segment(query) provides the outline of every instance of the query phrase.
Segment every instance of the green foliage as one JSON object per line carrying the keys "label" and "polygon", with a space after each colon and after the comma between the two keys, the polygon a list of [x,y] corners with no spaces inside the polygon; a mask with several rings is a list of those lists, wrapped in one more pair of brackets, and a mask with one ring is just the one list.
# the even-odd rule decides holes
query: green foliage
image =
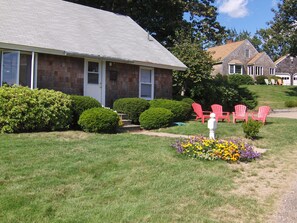
{"label": "green foliage", "polygon": [[15,86],[11,87],[0,87],[0,132],[5,133],[40,131],[61,130],[69,128],[69,124],[71,123],[71,100],[69,96],[60,92],[45,89],[37,90],[38,89],[32,90],[27,87]]}
{"label": "green foliage", "polygon": [[172,123],[174,115],[173,114],[169,109],[163,108],[149,108],[149,109],[145,111],[141,114],[139,119],[141,127],[145,129],[157,129],[163,127],[168,127]]}
{"label": "green foliage", "polygon": [[[173,71],[173,95],[184,95],[193,98],[192,96],[195,96],[195,87],[202,87],[204,83],[211,79],[210,75],[213,65],[212,56],[204,50],[201,43],[196,41],[192,41],[187,35],[188,34],[181,33],[181,42],[176,42],[175,46],[172,49],[172,53],[189,68],[185,71]],[[207,89],[201,89],[202,92]]]}
{"label": "green foliage", "polygon": [[193,99],[189,98],[183,98],[181,101],[188,104],[193,105],[191,104],[195,102]]}
{"label": "green foliage", "polygon": [[133,123],[139,123],[139,117],[141,113],[148,109],[150,105],[148,101],[144,99],[138,98],[122,98],[116,100],[113,105],[113,109],[117,111],[128,115],[129,119],[131,119]]}
{"label": "green foliage", "polygon": [[256,84],[261,85],[265,85],[266,84],[264,80],[264,79],[268,79],[268,77],[264,75],[259,75],[261,76],[256,76],[255,80],[256,78]]}
{"label": "green foliage", "polygon": [[291,100],[289,101],[285,101],[285,107],[290,107],[288,108],[293,107],[297,107],[297,100],[293,101],[295,100]]}
{"label": "green foliage", "polygon": [[91,97],[87,96],[74,95],[70,95],[72,102],[73,121],[72,125],[74,128],[78,127],[78,125],[77,123],[81,114],[86,110],[97,107],[102,107],[100,103],[95,99]]}
{"label": "green foliage", "polygon": [[119,117],[116,112],[110,109],[104,108],[92,108],[83,112],[80,117],[78,121],[78,123],[83,131],[89,132],[102,133],[115,133],[117,128],[119,124]]}
{"label": "green foliage", "polygon": [[258,136],[260,129],[262,125],[262,123],[257,121],[251,120],[250,119],[247,123],[243,123],[242,125],[243,131],[245,135],[246,138],[250,139],[254,139]]}
{"label": "green foliage", "polygon": [[254,81],[252,77],[248,75],[234,74],[233,75],[229,75],[228,77],[230,84],[239,85],[253,85],[254,83]]}
{"label": "green foliage", "polygon": [[175,122],[188,120],[190,116],[192,113],[192,108],[190,104],[184,102],[166,99],[155,99],[151,101],[150,102],[150,106],[154,108],[165,108],[169,110],[173,113],[173,121],[175,121]]}

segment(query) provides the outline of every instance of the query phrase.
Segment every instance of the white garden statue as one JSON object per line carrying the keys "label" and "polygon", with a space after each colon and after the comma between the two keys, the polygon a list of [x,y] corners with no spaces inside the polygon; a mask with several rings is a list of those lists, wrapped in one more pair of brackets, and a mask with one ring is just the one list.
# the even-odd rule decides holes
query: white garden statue
{"label": "white garden statue", "polygon": [[215,113],[211,113],[210,115],[210,119],[208,120],[209,136],[210,139],[215,139],[215,132],[217,128],[217,124],[215,116],[216,116]]}

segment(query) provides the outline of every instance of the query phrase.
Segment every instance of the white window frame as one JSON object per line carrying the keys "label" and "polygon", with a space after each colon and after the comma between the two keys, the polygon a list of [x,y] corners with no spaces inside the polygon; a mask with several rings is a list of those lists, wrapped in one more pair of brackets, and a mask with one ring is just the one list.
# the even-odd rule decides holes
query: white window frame
{"label": "white window frame", "polygon": [[[154,68],[148,67],[140,67],[139,70],[139,98],[142,98],[148,100],[153,100],[154,98]],[[151,80],[150,84],[149,82],[141,82],[141,71],[143,70],[149,70],[151,73]],[[141,96],[142,84],[149,85],[151,86],[151,97],[143,97]]]}
{"label": "white window frame", "polygon": [[249,65],[248,68],[248,75],[249,75],[253,76],[254,74],[254,66]]}
{"label": "white window frame", "polygon": [[269,74],[271,75],[275,75],[275,68],[269,68]]}
{"label": "white window frame", "polygon": [[250,58],[250,51],[251,50],[247,49],[245,51],[245,56],[248,58]]}
{"label": "white window frame", "polygon": [[258,77],[259,76],[263,75],[263,67],[261,66],[256,66],[255,69],[255,73]]}
{"label": "white window frame", "polygon": [[37,65],[38,55],[34,51],[30,53],[31,52],[24,52],[16,50],[8,50],[0,49],[1,58],[0,65],[1,73],[0,71],[1,76],[0,81],[0,86],[4,85],[3,84],[3,54],[7,52],[16,52],[18,55],[18,59],[17,74],[16,85],[19,85],[20,71],[20,58],[21,54],[31,55],[31,77],[30,86],[28,86],[32,89],[36,88],[37,84]]}
{"label": "white window frame", "polygon": [[[229,64],[229,74],[243,74],[243,65],[235,64]],[[240,73],[236,73],[236,66],[240,66],[241,68],[241,69]],[[231,73],[231,66],[235,67],[233,68],[234,72]]]}

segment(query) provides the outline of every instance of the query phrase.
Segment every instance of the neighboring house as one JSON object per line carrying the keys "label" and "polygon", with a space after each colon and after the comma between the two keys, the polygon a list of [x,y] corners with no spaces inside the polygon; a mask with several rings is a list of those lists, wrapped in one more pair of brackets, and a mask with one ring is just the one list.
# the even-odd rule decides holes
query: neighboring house
{"label": "neighboring house", "polygon": [[297,57],[295,57],[288,55],[286,55],[279,58],[279,59],[275,61],[276,69],[276,76],[277,76],[281,77],[283,81],[283,85],[297,85]]}
{"label": "neighboring house", "polygon": [[105,106],[112,106],[115,99],[125,97],[141,97],[149,100],[155,98],[172,98],[172,70],[185,70],[186,66],[181,62],[129,17],[60,0],[0,0],[1,11],[0,16],[0,60],[1,64],[0,75],[0,87],[5,83],[12,84],[17,84],[34,88],[45,88],[57,90],[70,94],[93,96]]}
{"label": "neighboring house", "polygon": [[229,41],[227,44],[210,48],[207,51],[211,53],[213,58],[216,62],[213,67],[214,69],[211,75],[221,74],[225,75],[232,74],[246,74],[254,77],[261,75],[275,75],[275,66],[273,62],[269,56],[265,52],[260,53],[256,50],[254,46],[247,40],[235,42]]}

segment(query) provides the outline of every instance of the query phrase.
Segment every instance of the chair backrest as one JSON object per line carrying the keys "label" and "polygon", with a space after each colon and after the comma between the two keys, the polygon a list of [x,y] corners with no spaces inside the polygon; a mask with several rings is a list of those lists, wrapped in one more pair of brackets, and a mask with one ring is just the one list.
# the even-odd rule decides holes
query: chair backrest
{"label": "chair backrest", "polygon": [[269,80],[268,79],[264,79],[264,80],[267,86],[268,84],[269,86]]}
{"label": "chair backrest", "polygon": [[258,117],[265,117],[269,114],[270,110],[270,107],[268,106],[260,106],[258,110]]}
{"label": "chair backrest", "polygon": [[222,105],[217,104],[213,104],[212,106],[211,104],[211,108],[213,112],[214,113],[220,115],[224,114],[223,113],[223,110]]}
{"label": "chair backrest", "polygon": [[245,105],[239,104],[240,105],[236,105],[234,106],[235,112],[235,114],[238,116],[245,116],[246,114],[247,107]]}
{"label": "chair backrest", "polygon": [[199,104],[195,102],[193,104],[192,102],[192,107],[194,111],[198,116],[198,117],[202,117],[203,115],[202,106]]}
{"label": "chair backrest", "polygon": [[271,79],[271,84],[274,85],[275,85],[275,80],[273,79]]}

